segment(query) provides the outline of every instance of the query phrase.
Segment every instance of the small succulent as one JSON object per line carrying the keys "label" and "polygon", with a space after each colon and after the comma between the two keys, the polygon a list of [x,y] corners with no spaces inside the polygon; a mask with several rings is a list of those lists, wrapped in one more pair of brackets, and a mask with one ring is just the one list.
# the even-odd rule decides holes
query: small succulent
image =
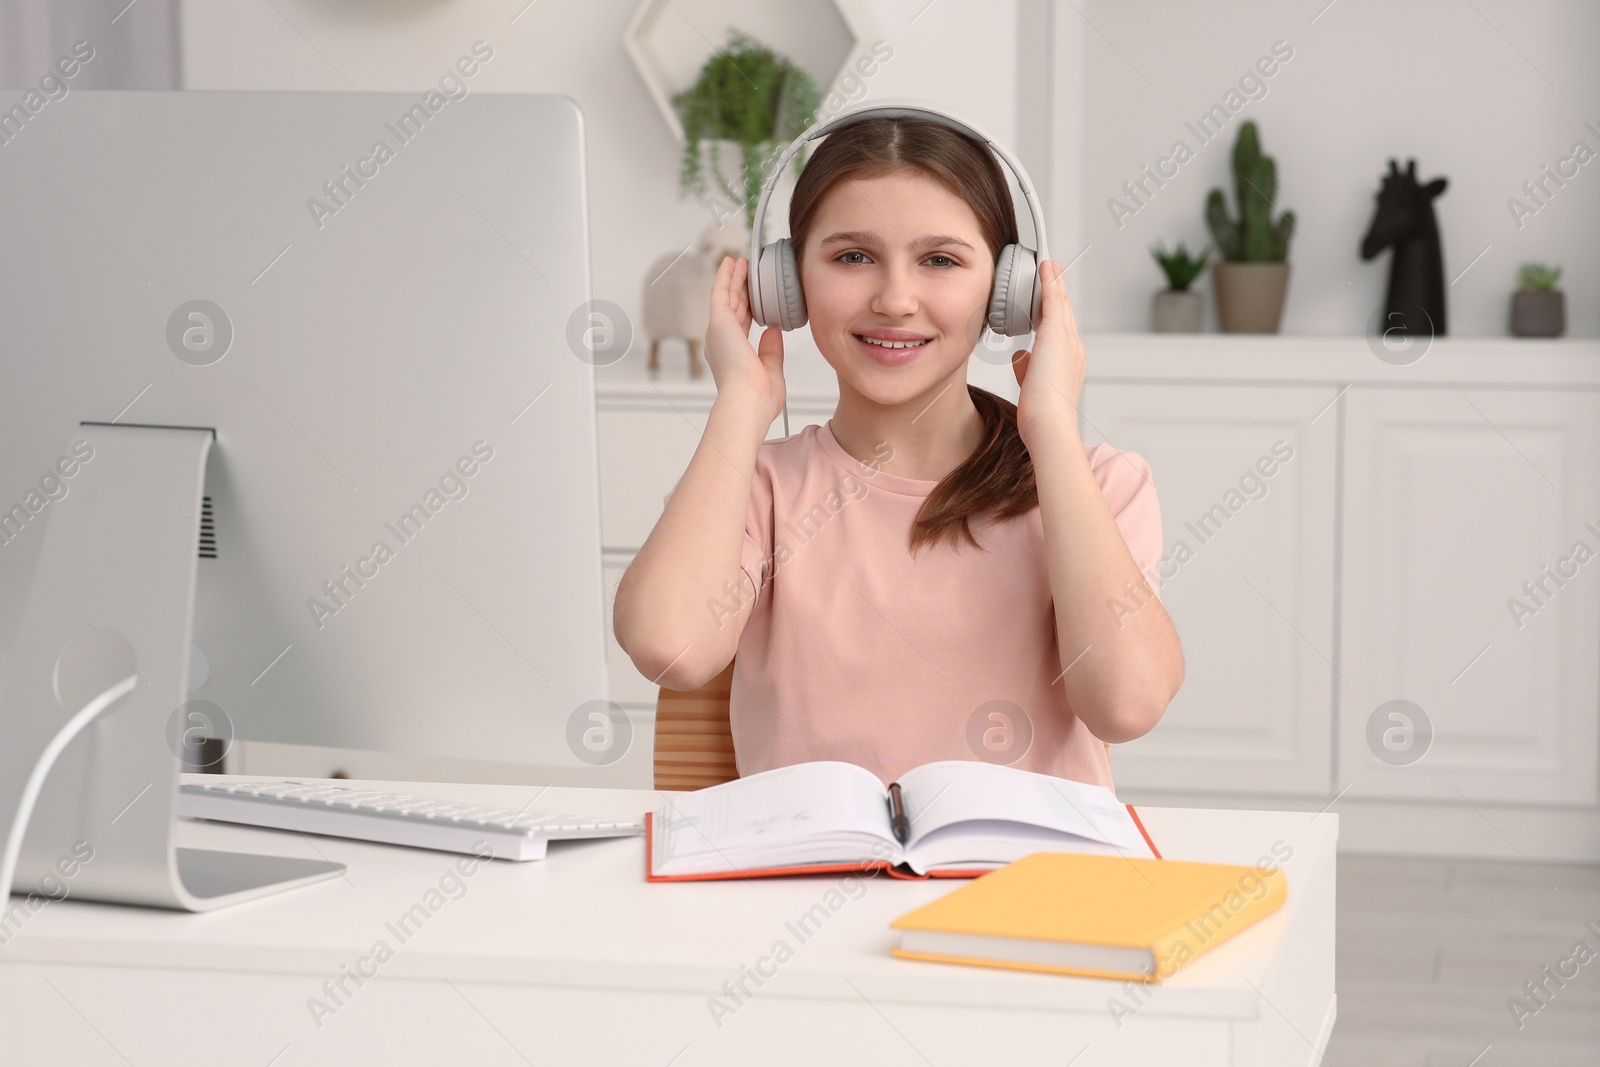
{"label": "small succulent", "polygon": [[1553,291],[1561,273],[1561,268],[1557,267],[1553,268],[1540,263],[1526,263],[1521,266],[1519,273],[1519,288],[1523,291],[1544,292]]}
{"label": "small succulent", "polygon": [[1184,291],[1204,271],[1210,252],[1209,247],[1203,251],[1198,258],[1192,258],[1186,249],[1184,243],[1180,241],[1172,253],[1166,252],[1164,242],[1160,248],[1150,250],[1166,276],[1171,290]]}

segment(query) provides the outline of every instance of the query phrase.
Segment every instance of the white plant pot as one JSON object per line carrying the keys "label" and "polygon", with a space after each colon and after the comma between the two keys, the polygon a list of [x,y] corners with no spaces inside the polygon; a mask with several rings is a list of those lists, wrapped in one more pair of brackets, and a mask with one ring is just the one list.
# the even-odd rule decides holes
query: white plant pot
{"label": "white plant pot", "polygon": [[[706,208],[709,219],[725,228],[731,227],[748,237],[748,229],[741,204],[737,198],[730,198],[724,191],[724,187],[739,193],[746,178],[743,172],[743,158],[740,146],[737,142],[718,139],[705,139],[700,142],[701,156],[707,186]],[[754,185],[754,191],[758,193],[761,174],[748,176]]]}
{"label": "white plant pot", "polygon": [[1202,295],[1192,290],[1166,290],[1155,292],[1152,309],[1152,331],[1163,333],[1196,333],[1200,331],[1203,313]]}

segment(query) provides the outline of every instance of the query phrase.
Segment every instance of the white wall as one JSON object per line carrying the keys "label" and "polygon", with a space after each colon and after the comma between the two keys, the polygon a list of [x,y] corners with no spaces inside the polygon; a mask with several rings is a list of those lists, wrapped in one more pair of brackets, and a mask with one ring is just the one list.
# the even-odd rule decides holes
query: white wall
{"label": "white wall", "polygon": [[[1516,266],[1530,259],[1561,264],[1570,336],[1600,336],[1600,157],[1589,163],[1519,230],[1505,205],[1547,163],[1553,168],[1578,139],[1600,153],[1600,136],[1583,125],[1600,126],[1599,5],[1583,0],[1407,0],[1234,1],[1198,4],[1166,0],[1094,0],[1082,6],[1094,30],[1068,8],[1056,8],[1068,49],[1081,37],[1085,131],[1082,146],[1084,243],[1093,246],[1081,262],[1079,321],[1091,330],[1147,330],[1150,294],[1165,282],[1146,249],[1160,239],[1186,241],[1191,251],[1209,241],[1202,206],[1211,187],[1222,185],[1233,204],[1229,157],[1237,124],[1254,117],[1277,167],[1280,207],[1294,208],[1301,231],[1289,246],[1292,273],[1283,329],[1285,333],[1356,333],[1384,298],[1389,253],[1369,263],[1357,255],[1389,157],[1416,157],[1419,177],[1448,176],[1449,188],[1436,202],[1447,282],[1489,249],[1448,291],[1449,331],[1456,336],[1505,336]],[[1215,102],[1280,38],[1295,54],[1266,84],[1267,95],[1244,105],[1223,136],[1204,148],[1119,231],[1105,202],[1182,137],[1199,145],[1183,126]],[[1216,329],[1208,296],[1208,330]]]}
{"label": "white wall", "polygon": [[[1278,166],[1280,204],[1298,213],[1285,333],[1355,333],[1384,298],[1388,255],[1367,264],[1356,253],[1388,157],[1417,156],[1420,175],[1449,177],[1450,187],[1437,203],[1449,289],[1451,335],[1504,335],[1516,265],[1534,258],[1562,265],[1571,336],[1600,336],[1600,160],[1590,163],[1519,230],[1505,202],[1582,140],[1600,152],[1586,119],[1600,128],[1599,5],[1579,0],[1414,0],[1408,3],[1245,0],[1199,4],[1173,0],[867,0],[895,56],[868,85],[873,97],[909,95],[944,101],[1016,146],[1046,201],[1054,257],[1069,260],[1089,246],[1068,277],[1078,317],[1085,331],[1146,330],[1150,295],[1163,281],[1147,250],[1158,239],[1208,244],[1202,202],[1213,185],[1231,186],[1228,157],[1237,123],[1254,117]],[[517,17],[521,0],[273,0],[188,0],[184,6],[185,85],[193,89],[242,88],[408,90],[422,88],[479,37],[497,48],[476,88],[563,92],[578,100],[588,119],[595,294],[636,313],[644,274],[653,257],[684,247],[710,215],[675,192],[679,150],[621,44],[635,1],[536,2]],[[1295,50],[1255,100],[1119,230],[1105,201],[1188,134],[1183,125],[1214,103],[1280,38]],[[790,360],[827,373],[804,331],[789,337]]]}
{"label": "white wall", "polygon": [[[574,98],[584,110],[588,143],[594,295],[615,302],[636,317],[647,268],[654,257],[681,249],[713,218],[706,208],[677,194],[680,145],[666,126],[623,46],[622,35],[638,5],[634,0],[581,3],[540,0],[517,17],[520,0],[484,0],[329,3],[317,0],[246,0],[189,0],[183,13],[186,89],[414,90],[431,86],[445,67],[480,37],[495,47],[495,57],[473,81],[474,90],[561,92]],[[1016,135],[1016,3],[939,0],[919,15],[925,3],[870,0],[870,8],[894,54],[868,85],[871,97],[910,96],[943,101],[1008,143]],[[833,379],[806,331],[789,335],[788,361]],[[681,374],[685,358],[676,347],[662,359]]]}

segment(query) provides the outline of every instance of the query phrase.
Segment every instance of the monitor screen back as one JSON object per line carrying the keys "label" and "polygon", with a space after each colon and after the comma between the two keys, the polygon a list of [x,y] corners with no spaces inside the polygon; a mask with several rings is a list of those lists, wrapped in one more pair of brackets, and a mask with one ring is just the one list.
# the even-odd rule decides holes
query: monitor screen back
{"label": "monitor screen back", "polygon": [[576,767],[567,739],[574,714],[607,696],[592,357],[582,347],[590,279],[582,116],[568,97],[529,94],[79,91],[47,104],[0,143],[0,346],[0,641],[10,648],[50,512],[70,500],[80,420],[216,428],[206,482],[206,518],[196,536],[198,579],[190,695],[220,707],[238,738]]}

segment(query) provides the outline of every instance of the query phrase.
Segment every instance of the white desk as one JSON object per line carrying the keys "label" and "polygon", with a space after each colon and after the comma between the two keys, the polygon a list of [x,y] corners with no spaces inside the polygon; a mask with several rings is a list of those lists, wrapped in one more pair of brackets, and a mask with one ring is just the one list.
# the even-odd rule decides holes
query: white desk
{"label": "white desk", "polygon": [[[965,882],[819,876],[705,883],[647,884],[643,838],[554,843],[542,862],[482,862],[454,888],[455,855],[185,820],[179,843],[343,860],[349,876],[213,913],[194,915],[66,900],[45,905],[0,950],[0,1063],[269,1065],[338,1064],[611,1064],[659,1067],[716,1064],[818,1064],[843,1058],[890,1067],[995,1062],[1083,1067],[1181,1062],[1189,1066],[1317,1064],[1334,1022],[1334,922],[1336,814],[1139,808],[1150,834],[1167,857],[1253,863],[1287,844],[1289,901],[1280,912],[1205,955],[1160,986],[904,960],[890,956],[890,919]],[[535,807],[631,816],[661,802],[654,791],[551,787]],[[372,783],[398,791],[521,807],[535,787]],[[738,1002],[723,990],[764,957],[766,974]],[[424,912],[403,941],[388,924],[420,903]],[[329,996],[323,984],[359,969],[374,977],[343,980],[349,995]],[[809,938],[789,925],[820,904]],[[714,1020],[712,997],[734,1010]],[[333,1011],[314,1018],[312,997]],[[792,954],[775,962],[778,941]]]}

